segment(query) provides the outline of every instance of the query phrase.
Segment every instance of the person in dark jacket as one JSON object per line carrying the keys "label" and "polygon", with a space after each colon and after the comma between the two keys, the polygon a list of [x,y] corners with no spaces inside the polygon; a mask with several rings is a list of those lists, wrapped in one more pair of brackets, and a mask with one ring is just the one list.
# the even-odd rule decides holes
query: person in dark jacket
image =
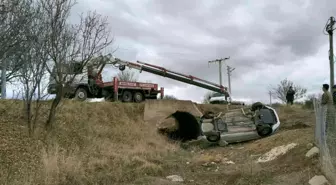
{"label": "person in dark jacket", "polygon": [[287,104],[289,104],[293,105],[294,98],[295,92],[292,87],[293,86],[290,86],[288,91],[287,92],[286,96]]}

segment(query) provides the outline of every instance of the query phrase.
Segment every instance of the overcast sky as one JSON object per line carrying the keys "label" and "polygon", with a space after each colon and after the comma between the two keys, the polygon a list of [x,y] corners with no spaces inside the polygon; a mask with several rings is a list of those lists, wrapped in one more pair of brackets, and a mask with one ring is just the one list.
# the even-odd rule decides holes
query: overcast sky
{"label": "overcast sky", "polygon": [[[194,75],[219,84],[218,65],[214,64],[209,66],[207,61],[219,58],[231,57],[227,64],[237,69],[232,73],[232,94],[234,98],[268,102],[267,88],[270,84],[275,85],[282,79],[287,78],[307,88],[310,93],[320,92],[322,82],[329,82],[328,43],[328,36],[322,32],[327,20],[331,16],[336,16],[336,1],[328,0],[315,1],[311,0],[290,0],[277,1],[255,0],[251,1],[235,0],[116,0],[80,0],[74,9],[76,11],[96,10],[100,14],[108,16],[115,39],[114,47],[120,47],[114,56],[127,60],[134,61],[138,60],[163,66],[169,69],[188,74]],[[157,83],[165,88],[167,94],[174,95],[180,99],[189,99],[200,102],[207,91],[203,89],[143,72],[138,75],[140,81],[149,81]],[[227,79],[226,66],[223,66],[223,83],[227,86]],[[105,72],[105,80],[109,74]]]}
{"label": "overcast sky", "polygon": [[[72,16],[76,16],[76,12],[84,12],[88,10],[95,10],[99,13],[108,17],[115,40],[114,47],[120,47],[114,55],[119,58],[132,61],[138,60],[158,65],[183,73],[190,74],[219,84],[218,65],[214,64],[209,66],[207,61],[219,58],[231,57],[227,64],[237,69],[232,73],[232,94],[234,98],[255,101],[268,102],[268,86],[277,84],[280,80],[287,78],[307,88],[310,93],[320,92],[322,83],[329,82],[328,43],[328,36],[322,32],[327,20],[331,16],[336,16],[336,1],[328,0],[291,0],[274,1],[258,0],[248,1],[234,0],[84,0],[80,0],[73,10]],[[197,102],[201,102],[207,90],[144,72],[138,75],[140,81],[150,81],[165,87],[166,94],[173,95],[180,99],[190,99]],[[223,68],[223,84],[227,86],[226,64]],[[112,74],[104,70],[104,80],[112,78]]]}

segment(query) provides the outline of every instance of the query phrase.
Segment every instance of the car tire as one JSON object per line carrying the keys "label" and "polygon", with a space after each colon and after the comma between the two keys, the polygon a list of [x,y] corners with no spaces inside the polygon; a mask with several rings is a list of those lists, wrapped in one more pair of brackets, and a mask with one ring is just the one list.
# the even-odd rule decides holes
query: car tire
{"label": "car tire", "polygon": [[254,111],[258,110],[259,109],[263,108],[264,105],[260,102],[255,102],[257,103],[253,103],[251,107],[251,110]]}
{"label": "car tire", "polygon": [[267,124],[261,124],[263,125],[258,125],[257,127],[257,131],[258,135],[262,137],[266,137],[272,134],[273,131],[271,126]]}
{"label": "car tire", "polygon": [[122,95],[122,101],[125,102],[132,102],[133,98],[132,93],[129,91],[124,91]]}
{"label": "car tire", "polygon": [[218,142],[221,138],[220,133],[216,133],[218,134],[214,134],[206,136],[206,139],[210,142]]}
{"label": "car tire", "polygon": [[86,89],[84,88],[78,88],[75,93],[75,97],[73,97],[77,100],[81,101],[85,101],[87,98],[88,94]]}
{"label": "car tire", "polygon": [[135,92],[133,96],[134,100],[134,102],[139,103],[143,101],[144,99],[144,95],[140,92]]}

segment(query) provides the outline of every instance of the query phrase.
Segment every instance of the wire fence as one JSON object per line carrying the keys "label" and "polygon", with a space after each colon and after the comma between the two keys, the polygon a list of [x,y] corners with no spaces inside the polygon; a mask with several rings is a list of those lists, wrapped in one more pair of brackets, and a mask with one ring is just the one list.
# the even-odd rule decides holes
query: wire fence
{"label": "wire fence", "polygon": [[332,106],[332,107],[321,106],[321,101],[315,98],[313,102],[314,103],[314,107],[316,119],[315,134],[315,145],[319,148],[320,152],[320,161],[322,170],[330,181],[334,184],[336,184],[336,175],[335,177],[336,171],[336,108]]}

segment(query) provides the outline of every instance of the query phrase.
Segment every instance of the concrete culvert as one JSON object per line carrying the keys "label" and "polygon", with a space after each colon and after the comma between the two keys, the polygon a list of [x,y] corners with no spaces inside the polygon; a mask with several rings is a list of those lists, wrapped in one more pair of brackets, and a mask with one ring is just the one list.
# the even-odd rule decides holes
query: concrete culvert
{"label": "concrete culvert", "polygon": [[165,135],[170,139],[184,142],[196,139],[201,135],[201,131],[200,126],[197,120],[191,113],[182,111],[177,111],[166,118],[167,121],[172,118],[174,119],[175,123],[168,126],[162,127],[158,129],[159,133]]}

